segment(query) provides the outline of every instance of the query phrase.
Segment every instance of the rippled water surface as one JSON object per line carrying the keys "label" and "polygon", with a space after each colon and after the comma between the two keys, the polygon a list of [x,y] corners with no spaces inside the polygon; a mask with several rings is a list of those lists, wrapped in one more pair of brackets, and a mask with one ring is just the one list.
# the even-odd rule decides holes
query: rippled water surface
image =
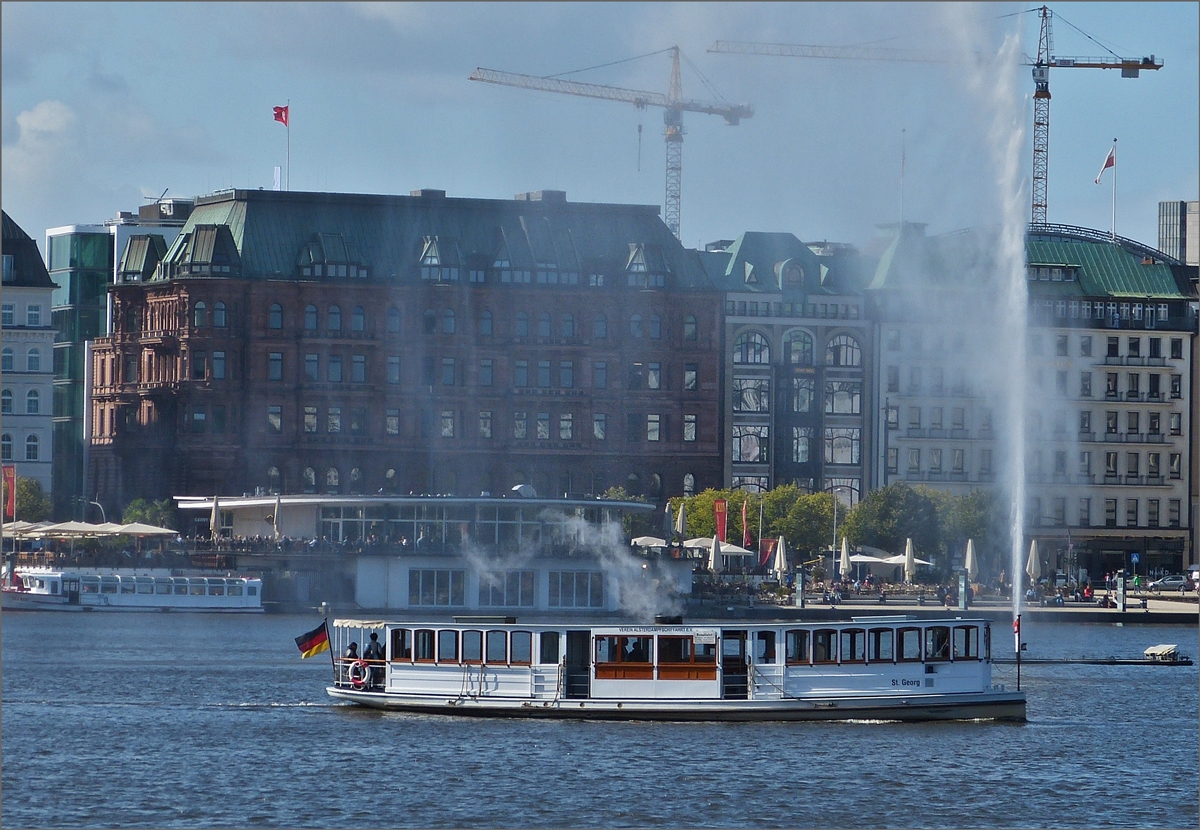
{"label": "rippled water surface", "polygon": [[[1199,820],[1197,668],[1024,665],[1021,683],[1029,692],[1028,724],[666,724],[489,720],[376,713],[332,703],[323,691],[331,673],[327,654],[301,661],[292,639],[320,622],[309,616],[4,613],[2,621],[2,799],[0,821],[4,827],[120,826],[171,827],[250,826],[315,827],[588,827],[649,826],[744,827],[1196,827]],[[1035,624],[1026,620],[1031,656],[1139,656],[1147,646],[1170,641],[1196,656],[1196,627]],[[994,681],[1015,684],[1015,666],[996,666]]]}

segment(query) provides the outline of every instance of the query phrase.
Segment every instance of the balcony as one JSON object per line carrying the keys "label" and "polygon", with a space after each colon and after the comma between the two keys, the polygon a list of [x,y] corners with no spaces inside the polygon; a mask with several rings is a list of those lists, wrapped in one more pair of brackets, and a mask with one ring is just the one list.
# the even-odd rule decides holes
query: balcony
{"label": "balcony", "polygon": [[930,428],[928,431],[928,438],[946,438],[946,431],[939,427],[937,428]]}
{"label": "balcony", "polygon": [[1141,401],[1145,400],[1144,396],[1139,392],[1135,390],[1131,390],[1126,392],[1124,400],[1129,401]]}
{"label": "balcony", "polygon": [[1143,478],[1136,474],[1128,474],[1124,476],[1124,484],[1129,485],[1139,485],[1143,483]]}
{"label": "balcony", "polygon": [[1096,442],[1096,434],[1093,432],[1088,432],[1080,431],[1078,435],[1078,441],[1083,442]]}
{"label": "balcony", "polygon": [[913,438],[921,438],[925,437],[925,429],[909,427],[906,433],[906,437]]}
{"label": "balcony", "polygon": [[1161,475],[1147,475],[1144,483],[1148,486],[1166,486],[1167,482]]}

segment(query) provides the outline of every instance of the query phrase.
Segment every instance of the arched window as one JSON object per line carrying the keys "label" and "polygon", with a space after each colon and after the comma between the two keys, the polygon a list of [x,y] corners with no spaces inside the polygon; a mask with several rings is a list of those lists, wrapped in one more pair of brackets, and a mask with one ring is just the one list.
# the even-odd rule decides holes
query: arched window
{"label": "arched window", "polygon": [[7,461],[12,461],[13,445],[12,435],[7,433],[0,436],[0,460]]}
{"label": "arched window", "polygon": [[[268,490],[273,493],[281,493],[281,474],[278,468],[273,466],[268,469],[267,476],[267,482]],[[278,517],[276,517],[276,524],[278,524]]]}
{"label": "arched window", "polygon": [[34,348],[27,353],[27,372],[40,372],[40,349]]}
{"label": "arched window", "polygon": [[362,473],[360,468],[353,468],[350,473],[349,489],[352,494],[360,494],[362,491]]}
{"label": "arched window", "polygon": [[627,476],[626,483],[626,492],[633,497],[641,494],[640,477],[635,473],[631,473]]}
{"label": "arched window", "polygon": [[306,467],[303,472],[304,490],[307,493],[311,493],[316,491],[316,477],[315,470],[311,467]]}
{"label": "arched window", "polygon": [[760,334],[756,332],[746,332],[738,336],[734,344],[733,359],[735,364],[762,364],[770,362],[770,350],[766,339]]}
{"label": "arched window", "polygon": [[831,340],[827,348],[826,359],[826,364],[830,366],[837,366],[856,367],[861,365],[861,353],[857,341],[849,335],[838,335]]}
{"label": "arched window", "polygon": [[355,331],[361,332],[365,330],[365,312],[364,308],[360,306],[355,306],[352,312],[352,330]]}
{"label": "arched window", "polygon": [[607,321],[606,316],[602,314],[597,314],[594,320],[593,327],[593,339],[607,339]]}
{"label": "arched window", "polygon": [[789,333],[785,345],[785,353],[787,362],[792,365],[813,365],[813,337],[805,331],[794,331]]}
{"label": "arched window", "polygon": [[651,475],[649,488],[650,490],[649,495],[653,498],[657,498],[661,496],[662,488],[661,474],[655,473]]}
{"label": "arched window", "polygon": [[268,327],[271,329],[282,329],[282,306],[277,303],[273,303],[269,306],[268,321]]}
{"label": "arched window", "polygon": [[482,336],[491,336],[493,333],[493,317],[491,312],[487,310],[483,310],[480,314],[479,319],[479,334]]}
{"label": "arched window", "polygon": [[528,316],[526,312],[521,311],[516,314],[516,337],[529,337],[529,331]]}
{"label": "arched window", "polygon": [[204,302],[198,300],[194,305],[194,325],[197,327],[207,326],[207,308]]}
{"label": "arched window", "polygon": [[540,337],[547,338],[551,336],[551,318],[549,313],[543,312],[539,314],[538,321],[538,336]]}
{"label": "arched window", "polygon": [[456,321],[454,309],[444,309],[442,317],[442,331],[446,334],[454,334],[456,330]]}
{"label": "arched window", "polygon": [[10,347],[4,347],[0,355],[0,371],[7,372],[14,372],[14,350]]}
{"label": "arched window", "polygon": [[214,304],[213,323],[214,327],[223,328],[227,326],[227,314],[226,303],[219,301]]}
{"label": "arched window", "polygon": [[399,333],[401,330],[401,314],[397,308],[391,306],[387,313],[387,331],[390,333]]}
{"label": "arched window", "polygon": [[35,435],[31,435],[26,439],[25,454],[26,461],[37,461],[39,457],[39,438]]}
{"label": "arched window", "polygon": [[310,304],[305,308],[304,324],[305,330],[314,331],[318,329],[318,311],[315,305]]}
{"label": "arched window", "polygon": [[650,339],[659,340],[662,338],[662,318],[658,315],[651,315],[649,323],[649,333]]}
{"label": "arched window", "polygon": [[426,309],[422,318],[424,334],[431,335],[436,333],[437,319],[436,312],[432,309]]}
{"label": "arched window", "polygon": [[689,341],[696,341],[698,338],[698,331],[697,320],[694,315],[687,315],[684,319],[683,329],[684,335],[684,340]]}
{"label": "arched window", "polygon": [[331,331],[340,331],[342,327],[341,320],[341,312],[339,306],[334,305],[329,308],[328,313],[328,329]]}
{"label": "arched window", "polygon": [[630,317],[629,324],[629,330],[630,336],[637,338],[641,338],[643,335],[642,319],[640,315],[635,314]]}
{"label": "arched window", "polygon": [[683,483],[684,495],[689,496],[694,495],[695,489],[695,478],[692,473],[685,474]]}
{"label": "arched window", "polygon": [[13,392],[9,389],[4,389],[0,394],[0,414],[13,414],[14,399]]}
{"label": "arched window", "polygon": [[337,468],[330,467],[326,472],[325,481],[327,492],[336,493],[339,488],[340,477]]}
{"label": "arched window", "polygon": [[26,402],[26,414],[34,415],[40,413],[40,396],[38,390],[31,390],[27,393]]}
{"label": "arched window", "polygon": [[575,321],[572,314],[564,314],[562,320],[561,329],[563,338],[571,338],[575,337]]}

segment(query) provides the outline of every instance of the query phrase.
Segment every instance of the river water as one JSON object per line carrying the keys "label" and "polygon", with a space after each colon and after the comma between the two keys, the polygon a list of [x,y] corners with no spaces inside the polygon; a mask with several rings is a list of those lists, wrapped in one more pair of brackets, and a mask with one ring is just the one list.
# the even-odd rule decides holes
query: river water
{"label": "river water", "polygon": [[[1199,819],[1197,667],[1023,665],[1022,684],[1029,694],[1028,724],[944,723],[688,724],[485,720],[372,712],[334,703],[323,693],[331,671],[327,653],[302,661],[292,640],[321,622],[313,616],[224,617],[198,614],[9,612],[2,619],[2,798],[0,820],[4,827],[670,827],[1196,827]],[[1197,628],[1036,623],[1025,619],[1029,656],[1138,656],[1149,645],[1170,641],[1196,657]],[[1015,666],[995,666],[994,681],[1015,685]],[[1009,646],[999,626],[998,655]]]}

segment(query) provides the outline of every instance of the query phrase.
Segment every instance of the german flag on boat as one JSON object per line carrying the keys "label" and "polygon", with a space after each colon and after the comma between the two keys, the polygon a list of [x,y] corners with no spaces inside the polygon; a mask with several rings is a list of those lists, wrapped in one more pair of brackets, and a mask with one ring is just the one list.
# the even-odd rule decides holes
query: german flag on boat
{"label": "german flag on boat", "polygon": [[326,620],[321,625],[313,630],[296,638],[295,641],[301,653],[302,659],[310,657],[330,649],[329,635]]}

